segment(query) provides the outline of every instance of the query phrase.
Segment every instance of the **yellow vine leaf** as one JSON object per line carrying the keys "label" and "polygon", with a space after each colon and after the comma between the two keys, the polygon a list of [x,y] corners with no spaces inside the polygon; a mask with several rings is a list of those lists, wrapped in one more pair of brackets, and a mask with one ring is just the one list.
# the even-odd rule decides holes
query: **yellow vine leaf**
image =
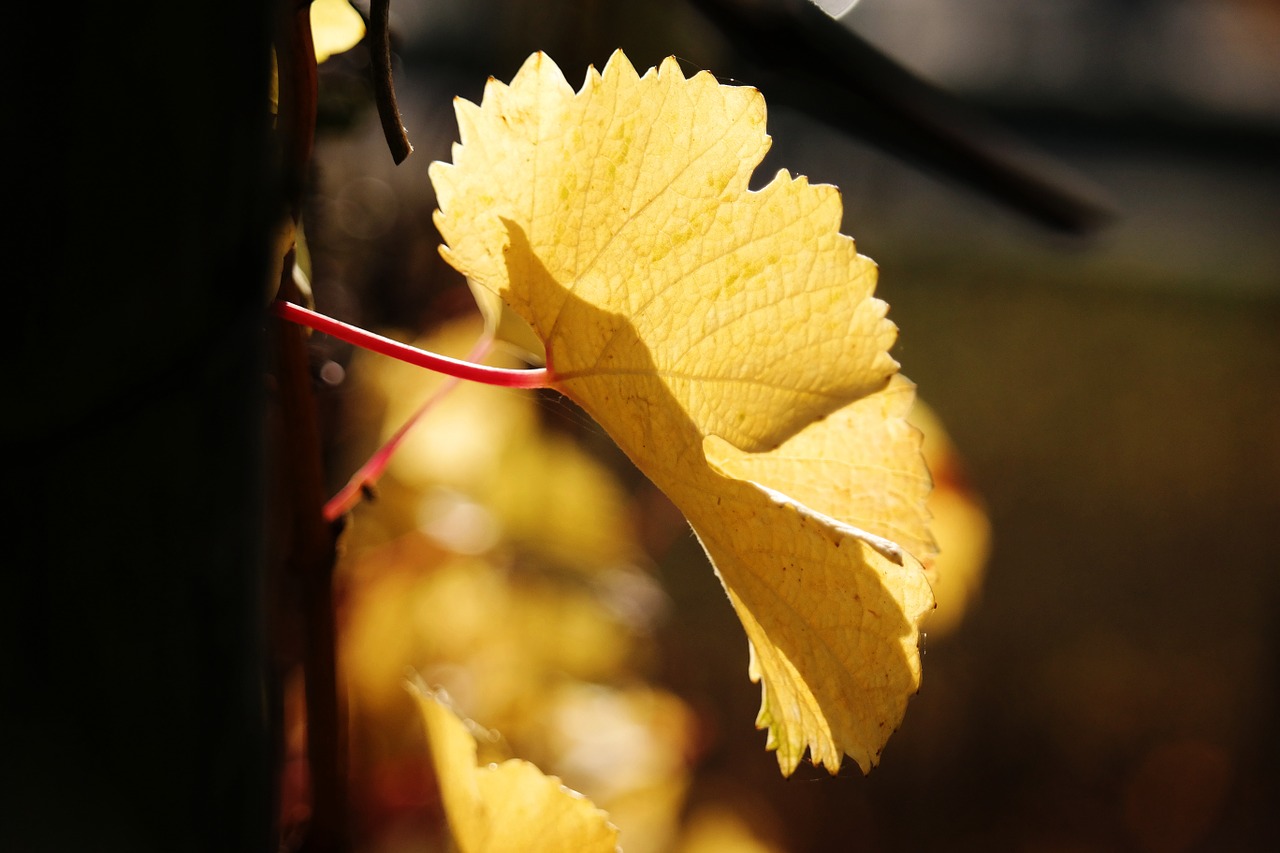
{"label": "yellow vine leaf", "polygon": [[573,850],[583,853],[615,853],[619,831],[609,823],[606,814],[581,795],[561,785],[558,778],[544,775],[533,763],[514,759],[478,768],[476,740],[463,722],[432,692],[413,685],[412,690],[422,713],[446,816],[460,853],[536,853]]}
{"label": "yellow vine leaf", "polygon": [[365,25],[360,15],[347,0],[312,0],[310,7],[310,14],[314,49],[317,63],[322,63],[335,54],[342,53],[354,47],[365,36]]}
{"label": "yellow vine leaf", "polygon": [[928,482],[916,436],[901,420],[913,394],[888,352],[897,332],[873,293],[877,269],[839,229],[842,211],[838,190],[780,172],[759,192],[747,183],[768,148],[763,97],[752,88],[721,85],[707,72],[686,78],[673,58],[641,77],[619,51],[575,93],[548,56],[531,55],[509,85],[490,79],[480,106],[456,99],[460,135],[451,162],[431,166],[445,259],[466,275],[492,323],[499,303],[526,321],[543,344],[553,386],[580,404],[685,514],[708,553],[751,642],[750,675],[763,683],[760,717],[784,774],[790,774],[805,754],[834,773],[847,753],[866,771],[873,765],[919,684],[918,622],[934,604],[918,559],[931,547],[922,503]]}

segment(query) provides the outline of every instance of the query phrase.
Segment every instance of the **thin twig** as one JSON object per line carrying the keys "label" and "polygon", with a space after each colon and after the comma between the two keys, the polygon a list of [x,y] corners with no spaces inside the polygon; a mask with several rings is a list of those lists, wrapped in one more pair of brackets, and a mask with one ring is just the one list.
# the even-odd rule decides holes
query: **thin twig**
{"label": "thin twig", "polygon": [[389,16],[390,0],[370,0],[369,42],[375,100],[385,138],[394,161],[398,166],[413,152],[396,100],[393,79]]}

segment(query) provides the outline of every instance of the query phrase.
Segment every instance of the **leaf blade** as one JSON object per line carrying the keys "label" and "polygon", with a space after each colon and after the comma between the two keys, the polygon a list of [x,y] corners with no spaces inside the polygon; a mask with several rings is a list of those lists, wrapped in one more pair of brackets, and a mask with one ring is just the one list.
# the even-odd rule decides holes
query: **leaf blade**
{"label": "leaf blade", "polygon": [[[458,106],[463,143],[454,148],[454,164],[432,164],[441,204],[436,216],[449,262],[528,322],[544,343],[553,385],[580,404],[690,519],[743,622],[753,651],[751,676],[763,682],[761,717],[784,773],[792,772],[805,751],[834,772],[846,753],[868,770],[919,684],[918,623],[932,606],[932,595],[917,559],[877,537],[888,536],[921,553],[932,547],[922,503],[929,484],[918,445],[902,419],[910,384],[890,383],[898,364],[887,354],[897,332],[875,296],[876,268],[840,230],[839,191],[781,172],[762,191],[749,191],[748,179],[768,148],[763,98],[753,89],[721,85],[705,72],[686,79],[673,59],[640,77],[619,52],[575,94],[549,58],[535,53],[508,86],[491,81],[480,108]],[[891,506],[861,499],[856,480],[879,469],[871,486],[895,493]],[[821,486],[835,470],[848,481],[842,492]]]}

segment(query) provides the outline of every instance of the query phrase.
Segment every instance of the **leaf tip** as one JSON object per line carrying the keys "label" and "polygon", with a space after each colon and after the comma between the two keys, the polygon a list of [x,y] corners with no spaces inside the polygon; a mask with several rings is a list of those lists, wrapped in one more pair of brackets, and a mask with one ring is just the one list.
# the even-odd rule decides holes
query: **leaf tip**
{"label": "leaf tip", "polygon": [[517,89],[527,86],[538,88],[546,87],[552,90],[560,90],[556,93],[563,96],[566,92],[571,95],[573,91],[558,65],[549,55],[542,51],[536,51],[527,58],[511,81],[510,88]]}
{"label": "leaf tip", "polygon": [[659,77],[664,77],[668,75],[674,75],[679,80],[684,80],[686,78],[678,60],[675,56],[668,56],[662,60],[657,70]]}

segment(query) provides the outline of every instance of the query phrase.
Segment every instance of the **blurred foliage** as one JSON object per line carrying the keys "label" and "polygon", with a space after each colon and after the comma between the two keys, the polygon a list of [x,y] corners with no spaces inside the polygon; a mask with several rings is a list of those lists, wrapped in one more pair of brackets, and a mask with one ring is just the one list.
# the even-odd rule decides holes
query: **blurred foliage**
{"label": "blurred foliage", "polygon": [[[396,455],[375,501],[360,508],[354,517],[339,578],[344,591],[342,665],[351,694],[355,780],[364,797],[366,831],[379,838],[414,809],[430,811],[434,796],[413,703],[403,687],[410,674],[447,690],[461,712],[494,732],[481,756],[526,758],[592,798],[622,829],[627,850],[665,850],[674,839],[699,735],[694,714],[681,700],[651,684],[652,631],[665,603],[636,540],[627,497],[614,476],[568,438],[540,426],[536,395],[463,384],[443,399]],[[353,372],[365,378],[365,406],[385,413],[381,428],[388,433],[441,380],[420,370],[377,357],[361,357]],[[423,345],[439,352],[463,354],[482,330],[479,317],[449,326]],[[420,799],[404,798],[404,774],[415,777]]]}
{"label": "blurred foliage", "polygon": [[[368,849],[380,849],[409,824],[442,833],[440,810],[412,697],[404,690],[408,678],[447,690],[459,711],[485,728],[480,745],[481,761],[524,758],[588,796],[609,814],[627,851],[778,849],[750,828],[762,820],[757,803],[749,820],[733,797],[699,801],[699,811],[685,814],[687,794],[712,731],[690,704],[652,681],[661,668],[655,637],[667,604],[636,533],[640,509],[615,474],[564,432],[542,425],[546,399],[529,393],[464,383],[445,396],[406,439],[372,501],[357,509],[345,541],[339,581],[342,592],[342,668],[350,693],[353,740],[353,779]],[[444,380],[427,372],[387,359],[360,353],[349,371],[360,389],[350,409],[364,413],[370,442],[385,439]],[[461,357],[483,331],[479,316],[451,322],[417,345]],[[953,625],[964,602],[958,594],[944,612]],[[953,459],[942,437],[940,459]]]}
{"label": "blurred foliage", "polygon": [[477,768],[477,738],[450,708],[446,694],[413,687],[423,717],[440,791],[454,842],[462,853],[537,853],[573,850],[585,853],[615,853],[618,830],[608,822],[607,817],[588,800],[560,785],[560,779],[543,775],[534,765],[514,758]]}
{"label": "blurred foliage", "polygon": [[310,9],[312,35],[317,63],[322,63],[334,54],[346,51],[357,45],[366,33],[363,19],[347,0],[311,0]]}
{"label": "blurred foliage", "polygon": [[979,594],[989,552],[991,535],[990,524],[980,498],[967,481],[960,456],[937,416],[925,403],[917,399],[908,416],[908,421],[923,433],[923,452],[933,483],[927,502],[930,518],[929,529],[937,546],[937,554],[926,564],[937,605],[936,609],[925,622],[924,629],[936,637],[946,636],[958,627],[966,609]]}

